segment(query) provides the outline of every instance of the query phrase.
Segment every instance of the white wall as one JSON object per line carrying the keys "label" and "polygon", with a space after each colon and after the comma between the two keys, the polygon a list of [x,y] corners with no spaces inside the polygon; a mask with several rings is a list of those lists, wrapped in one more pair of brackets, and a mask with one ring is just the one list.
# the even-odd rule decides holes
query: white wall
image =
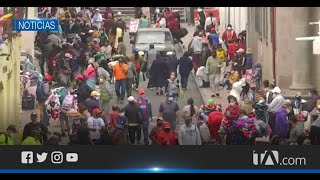
{"label": "white wall", "polygon": [[[220,25],[221,30],[224,30],[229,23],[232,25],[237,34],[246,29],[247,19],[247,7],[219,7],[220,17]],[[228,21],[230,18],[230,22]]]}
{"label": "white wall", "polygon": [[[25,31],[21,32],[22,36],[21,41],[22,39],[22,51],[24,51],[29,52],[30,55],[34,56],[34,44],[36,33],[37,32],[31,31]],[[35,7],[28,7],[28,14],[27,18],[29,19],[33,19],[37,18],[36,15],[37,8]]]}

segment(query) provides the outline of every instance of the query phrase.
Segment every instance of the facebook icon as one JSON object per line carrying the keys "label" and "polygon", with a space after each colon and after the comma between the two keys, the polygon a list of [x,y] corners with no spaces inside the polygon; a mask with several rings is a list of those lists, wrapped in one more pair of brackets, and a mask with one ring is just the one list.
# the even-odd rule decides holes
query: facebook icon
{"label": "facebook icon", "polygon": [[33,164],[33,152],[29,151],[23,151],[21,154],[21,163],[24,164]]}

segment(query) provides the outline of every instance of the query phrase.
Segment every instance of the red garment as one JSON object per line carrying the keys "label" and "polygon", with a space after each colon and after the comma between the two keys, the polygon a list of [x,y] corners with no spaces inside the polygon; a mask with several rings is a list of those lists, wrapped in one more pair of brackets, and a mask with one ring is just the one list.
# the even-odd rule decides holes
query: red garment
{"label": "red garment", "polygon": [[112,111],[109,115],[109,122],[112,127],[116,128],[117,126],[117,120],[119,116],[119,112],[117,111]]}
{"label": "red garment", "polygon": [[236,51],[241,48],[244,48],[242,44],[239,43],[237,47],[235,44],[236,43],[231,43],[233,44],[230,44],[228,51],[228,53],[232,61],[234,62],[236,57],[235,54]]}
{"label": "red garment", "polygon": [[171,19],[168,24],[168,28],[170,29],[171,33],[178,33],[180,30],[179,26],[180,27],[178,20],[175,18],[171,18]]}
{"label": "red garment", "polygon": [[162,129],[162,127],[155,126],[155,128],[154,126],[150,133],[149,137],[151,141],[157,143],[157,140],[160,133]]}
{"label": "red garment", "polygon": [[223,33],[222,38],[222,39],[227,45],[229,41],[237,38],[237,36],[235,32],[234,31],[234,30],[229,31],[227,30]]}
{"label": "red garment", "polygon": [[99,45],[98,44],[94,44],[93,43],[92,48],[97,50],[100,51],[101,51],[101,49]]}
{"label": "red garment", "polygon": [[[229,104],[228,107],[226,109],[225,113],[225,117],[229,122],[235,120],[237,120],[240,116],[240,106],[238,105],[236,105],[232,107]],[[227,113],[228,112],[230,113]]]}
{"label": "red garment", "polygon": [[114,18],[114,14],[112,9],[110,8],[111,9],[106,9],[104,14],[104,18],[107,19],[113,19]]}
{"label": "red garment", "polygon": [[219,129],[222,121],[224,117],[223,113],[220,112],[216,110],[212,112],[211,112],[208,117],[208,124],[211,136],[215,138],[217,144],[221,143],[220,142]]}
{"label": "red garment", "polygon": [[159,134],[157,139],[157,143],[161,145],[175,145],[177,144],[176,137],[175,133],[174,133],[171,128],[169,132],[164,131],[165,127],[170,127],[170,123],[166,121],[164,121],[162,127],[162,129]]}

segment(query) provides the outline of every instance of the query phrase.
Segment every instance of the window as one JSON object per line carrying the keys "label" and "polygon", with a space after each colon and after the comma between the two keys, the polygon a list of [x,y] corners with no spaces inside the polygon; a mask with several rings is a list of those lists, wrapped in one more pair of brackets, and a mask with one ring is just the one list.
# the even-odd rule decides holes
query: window
{"label": "window", "polygon": [[169,32],[154,31],[151,31],[147,32],[139,32],[137,36],[137,44],[173,44],[173,40]]}

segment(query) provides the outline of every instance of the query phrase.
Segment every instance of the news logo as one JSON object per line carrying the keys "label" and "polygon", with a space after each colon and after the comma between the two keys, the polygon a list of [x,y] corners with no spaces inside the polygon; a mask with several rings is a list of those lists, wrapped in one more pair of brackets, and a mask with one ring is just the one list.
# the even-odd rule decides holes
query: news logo
{"label": "news logo", "polygon": [[33,164],[33,152],[29,151],[24,151],[22,152],[21,153],[21,163],[24,164]]}
{"label": "news logo", "polygon": [[59,23],[57,19],[14,19],[16,20],[12,20],[12,30],[17,31],[58,31],[59,29]]}
{"label": "news logo", "polygon": [[307,161],[305,157],[286,157],[280,158],[279,153],[278,151],[274,150],[264,150],[266,151],[262,152],[253,151],[253,157],[252,161],[255,166],[306,166],[306,163]]}

